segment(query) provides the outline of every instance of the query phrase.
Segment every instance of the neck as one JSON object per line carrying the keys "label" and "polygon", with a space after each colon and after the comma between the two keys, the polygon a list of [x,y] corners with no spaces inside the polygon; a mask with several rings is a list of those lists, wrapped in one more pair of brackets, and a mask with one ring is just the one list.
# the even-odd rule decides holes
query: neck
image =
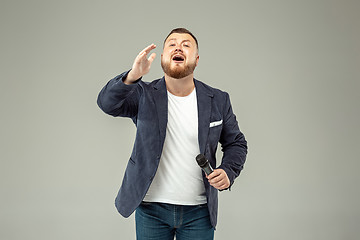
{"label": "neck", "polygon": [[181,96],[181,97],[189,95],[193,90],[195,87],[193,78],[193,74],[191,74],[185,77],[180,79],[176,79],[169,76],[170,75],[165,74],[165,78],[166,86],[167,90],[172,94],[176,96]]}

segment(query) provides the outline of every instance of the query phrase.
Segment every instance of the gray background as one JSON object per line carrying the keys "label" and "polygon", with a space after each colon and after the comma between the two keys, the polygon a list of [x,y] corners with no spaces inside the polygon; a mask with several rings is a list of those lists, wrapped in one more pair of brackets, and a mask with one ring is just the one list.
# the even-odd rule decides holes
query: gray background
{"label": "gray background", "polygon": [[229,92],[235,113],[249,143],[249,156],[244,170],[231,191],[220,193],[219,221],[216,239],[238,239],[257,240],[302,239],[351,240],[360,238],[359,148],[360,32],[360,2],[353,0],[292,0],[184,1],[30,1],[2,0],[0,9],[1,39],[1,77],[0,94],[1,100],[0,239],[54,240],[75,239],[135,239],[134,218],[124,219],[117,213],[113,204],[133,144],[135,128],[129,119],[113,118],[102,113],[96,104],[97,94],[108,80],[131,67],[133,60],[140,50],[153,42],[158,45],[156,58],[151,71],[144,79],[148,81],[162,76],[160,58],[162,41],[171,29],[180,26],[189,28],[198,38],[200,46],[200,62],[194,76],[213,86]]}

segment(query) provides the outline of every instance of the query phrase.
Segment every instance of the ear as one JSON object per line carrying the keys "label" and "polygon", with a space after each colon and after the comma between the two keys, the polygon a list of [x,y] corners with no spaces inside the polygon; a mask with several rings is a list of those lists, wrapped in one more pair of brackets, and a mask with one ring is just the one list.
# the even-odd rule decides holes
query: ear
{"label": "ear", "polygon": [[198,65],[199,59],[199,55],[197,55],[196,60],[196,67]]}

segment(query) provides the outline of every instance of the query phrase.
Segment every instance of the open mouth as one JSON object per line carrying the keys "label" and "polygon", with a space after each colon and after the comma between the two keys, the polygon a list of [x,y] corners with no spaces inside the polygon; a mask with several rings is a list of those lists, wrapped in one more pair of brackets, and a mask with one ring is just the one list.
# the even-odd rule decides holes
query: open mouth
{"label": "open mouth", "polygon": [[181,55],[177,55],[173,56],[172,60],[176,62],[183,62],[184,61],[184,57]]}

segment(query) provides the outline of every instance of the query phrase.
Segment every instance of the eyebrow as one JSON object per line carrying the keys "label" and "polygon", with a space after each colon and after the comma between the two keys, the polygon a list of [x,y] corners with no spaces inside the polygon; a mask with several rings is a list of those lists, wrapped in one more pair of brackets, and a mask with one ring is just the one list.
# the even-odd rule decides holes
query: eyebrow
{"label": "eyebrow", "polygon": [[[167,41],[176,40],[178,39],[175,38],[170,38],[172,39],[168,39]],[[181,42],[190,42],[191,44],[191,41],[189,40],[184,40]]]}

